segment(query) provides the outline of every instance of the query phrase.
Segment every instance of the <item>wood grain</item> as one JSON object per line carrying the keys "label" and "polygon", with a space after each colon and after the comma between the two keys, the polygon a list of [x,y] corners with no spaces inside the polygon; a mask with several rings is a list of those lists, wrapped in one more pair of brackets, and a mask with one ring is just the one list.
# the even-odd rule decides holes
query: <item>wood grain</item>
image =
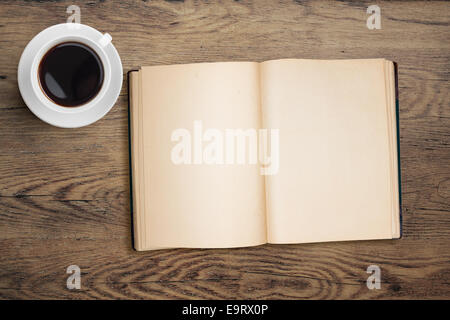
{"label": "wood grain", "polygon": [[[366,8],[373,3],[356,1],[223,1],[219,3],[202,1],[1,1],[0,10],[0,299],[159,299],[174,298],[263,299],[276,298],[371,299],[450,298],[450,107],[449,102],[450,32],[450,3],[437,1],[408,1],[376,2],[381,8],[382,30],[368,30]],[[213,61],[260,61],[279,58],[314,58],[319,59],[384,57],[399,63],[400,136],[404,237],[397,241],[369,241],[276,246],[268,245],[251,248],[211,250],[169,250],[157,252],[136,252],[132,249],[128,165],[127,87],[125,82],[117,104],[103,119],[88,127],[72,130],[51,127],[33,116],[20,97],[17,85],[17,67],[21,52],[32,37],[48,26],[63,22],[67,17],[65,10],[71,3],[81,6],[81,22],[111,34],[122,59],[124,73],[140,65],[168,64]],[[66,268],[72,264],[78,264],[82,271],[82,290],[66,290]],[[366,268],[373,263],[381,267],[382,285],[381,290],[368,290]]]}

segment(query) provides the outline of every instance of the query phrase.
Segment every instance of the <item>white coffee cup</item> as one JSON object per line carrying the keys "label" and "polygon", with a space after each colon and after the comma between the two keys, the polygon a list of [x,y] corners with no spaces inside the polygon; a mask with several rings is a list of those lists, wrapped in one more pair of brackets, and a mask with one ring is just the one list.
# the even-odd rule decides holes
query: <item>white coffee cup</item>
{"label": "white coffee cup", "polygon": [[[74,23],[65,23],[52,26],[42,31],[31,40],[26,47],[21,57],[18,68],[18,83],[21,94],[29,109],[40,119],[54,126],[66,128],[74,128],[88,125],[102,118],[114,105],[120,93],[123,79],[123,73],[121,61],[116,49],[111,42],[111,37],[108,33],[102,34],[90,26]],[[101,88],[94,98],[86,103],[76,107],[65,107],[57,104],[47,97],[40,86],[38,74],[41,60],[50,49],[59,44],[70,41],[82,43],[95,51],[102,63],[104,76]]]}

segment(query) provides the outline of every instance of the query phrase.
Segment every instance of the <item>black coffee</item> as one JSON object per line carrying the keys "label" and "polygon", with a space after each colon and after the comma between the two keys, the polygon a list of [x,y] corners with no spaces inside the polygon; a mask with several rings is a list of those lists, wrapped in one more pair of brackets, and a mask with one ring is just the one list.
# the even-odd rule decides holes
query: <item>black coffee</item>
{"label": "black coffee", "polygon": [[76,42],[65,42],[57,45],[52,48],[45,54],[40,63],[39,68],[39,80],[42,89],[48,97],[50,99],[57,104],[67,107],[75,107],[86,103],[96,96],[101,89],[104,77],[104,72],[102,62],[94,50],[84,44]]}

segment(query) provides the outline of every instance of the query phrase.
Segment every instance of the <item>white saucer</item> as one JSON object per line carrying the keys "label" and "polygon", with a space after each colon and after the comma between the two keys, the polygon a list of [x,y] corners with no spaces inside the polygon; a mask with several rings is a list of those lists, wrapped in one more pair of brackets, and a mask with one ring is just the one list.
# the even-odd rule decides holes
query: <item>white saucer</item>
{"label": "white saucer", "polygon": [[[30,110],[40,119],[54,126],[66,128],[75,128],[88,125],[102,118],[114,105],[120,93],[123,79],[123,71],[119,54],[111,42],[109,34],[104,35],[95,29],[86,25],[70,23],[65,23],[52,26],[42,31],[31,40],[26,47],[21,57],[18,68],[18,85],[23,99]],[[89,102],[79,107],[64,107],[57,105],[47,98],[40,88],[37,72],[39,64],[44,54],[52,47],[57,44],[66,41],[76,41],[84,43],[96,51],[102,61],[104,69],[104,79],[102,87],[96,97]]]}

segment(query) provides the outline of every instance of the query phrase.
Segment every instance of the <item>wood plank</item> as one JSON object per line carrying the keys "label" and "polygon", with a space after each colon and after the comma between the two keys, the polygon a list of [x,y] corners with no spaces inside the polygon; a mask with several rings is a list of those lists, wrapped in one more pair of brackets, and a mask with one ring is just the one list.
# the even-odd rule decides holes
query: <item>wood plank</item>
{"label": "wood plank", "polygon": [[[16,293],[33,299],[42,295],[46,297],[89,298],[101,297],[108,298],[224,298],[228,299],[237,298],[361,298],[444,297],[450,286],[448,279],[450,255],[445,245],[431,247],[427,244],[419,245],[413,240],[397,241],[346,242],[338,245],[332,243],[297,245],[267,245],[251,248],[207,250],[194,250],[182,249],[158,251],[147,253],[129,253],[129,239],[116,240],[113,247],[110,240],[70,239],[42,239],[38,241],[30,239],[20,239],[25,245],[19,253],[13,246],[14,239],[1,240],[5,266],[0,272],[0,289],[14,286],[17,290],[1,290],[2,297],[11,297]],[[82,291],[70,291],[65,288],[66,268],[73,263],[79,265],[82,271]],[[365,271],[370,263],[382,266],[382,290],[368,290],[365,284],[368,275]],[[416,248],[406,256],[398,256],[399,249],[408,250],[412,244]],[[99,251],[100,246],[108,249]]]}

